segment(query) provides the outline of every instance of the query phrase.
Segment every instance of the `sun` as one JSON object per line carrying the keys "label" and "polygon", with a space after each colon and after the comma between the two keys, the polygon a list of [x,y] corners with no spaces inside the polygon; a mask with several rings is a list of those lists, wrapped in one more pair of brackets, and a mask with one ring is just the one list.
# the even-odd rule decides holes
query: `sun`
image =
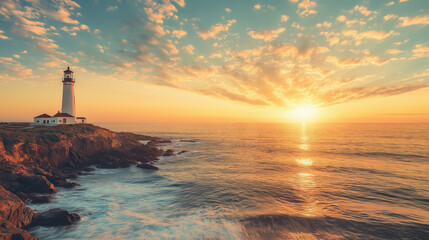
{"label": "sun", "polygon": [[299,121],[304,122],[312,120],[314,118],[316,109],[314,107],[307,105],[301,105],[303,106],[298,106],[293,109],[289,112],[291,117]]}

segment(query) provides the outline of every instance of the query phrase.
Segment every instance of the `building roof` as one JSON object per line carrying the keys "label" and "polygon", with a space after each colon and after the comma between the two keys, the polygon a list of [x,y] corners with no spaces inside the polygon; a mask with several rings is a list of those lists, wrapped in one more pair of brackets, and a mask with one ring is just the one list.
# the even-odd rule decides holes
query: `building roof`
{"label": "building roof", "polygon": [[36,118],[51,118],[51,116],[47,114],[43,114],[41,115],[34,117]]}
{"label": "building roof", "polygon": [[67,113],[61,113],[59,112],[52,117],[75,117]]}
{"label": "building roof", "polygon": [[78,119],[87,119],[84,117],[75,117]]}

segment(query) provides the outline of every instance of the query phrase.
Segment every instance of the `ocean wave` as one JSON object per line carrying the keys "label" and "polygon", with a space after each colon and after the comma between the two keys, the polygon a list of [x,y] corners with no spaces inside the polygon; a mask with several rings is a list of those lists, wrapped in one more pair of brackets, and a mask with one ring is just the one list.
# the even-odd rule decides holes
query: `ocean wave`
{"label": "ocean wave", "polygon": [[[322,217],[310,217],[296,216],[284,214],[267,214],[248,217],[240,220],[245,237],[249,239],[268,239],[272,240],[277,239],[350,239],[426,239],[429,234],[429,224],[407,223],[402,224],[383,222],[364,222],[333,217],[326,216]],[[302,238],[297,238],[297,236],[302,236]],[[304,234],[311,234],[309,236]]]}

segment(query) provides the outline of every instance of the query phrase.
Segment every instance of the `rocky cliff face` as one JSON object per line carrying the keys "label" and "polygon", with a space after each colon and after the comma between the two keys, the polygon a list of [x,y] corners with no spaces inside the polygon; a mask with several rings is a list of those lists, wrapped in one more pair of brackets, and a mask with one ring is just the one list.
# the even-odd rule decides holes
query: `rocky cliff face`
{"label": "rocky cliff face", "polygon": [[[23,239],[31,239],[31,235],[23,230],[19,229],[28,225],[33,221],[34,215],[31,209],[25,207],[24,201],[49,201],[49,197],[38,195],[53,193],[57,191],[56,187],[72,187],[77,185],[69,180],[75,179],[80,171],[91,165],[104,168],[128,167],[139,162],[145,163],[156,159],[163,154],[163,151],[156,148],[156,143],[163,140],[157,138],[129,133],[116,133],[103,128],[88,124],[67,125],[51,127],[35,126],[20,124],[0,124],[0,239],[12,239],[20,234]],[[145,145],[141,144],[140,140],[151,141]]]}

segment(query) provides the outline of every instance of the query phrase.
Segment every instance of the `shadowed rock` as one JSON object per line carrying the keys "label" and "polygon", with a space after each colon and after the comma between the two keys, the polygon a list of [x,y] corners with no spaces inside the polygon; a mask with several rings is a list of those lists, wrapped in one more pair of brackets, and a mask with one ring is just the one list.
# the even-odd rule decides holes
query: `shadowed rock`
{"label": "shadowed rock", "polygon": [[24,227],[30,224],[34,218],[34,214],[31,209],[26,207],[23,201],[14,194],[8,191],[0,186],[0,219],[5,219],[17,227]]}
{"label": "shadowed rock", "polygon": [[37,239],[30,234],[26,231],[19,228],[28,226],[33,220],[35,215],[31,209],[26,207],[25,205],[17,196],[0,186],[0,239],[25,239],[23,240],[32,239]]}
{"label": "shadowed rock", "polygon": [[36,238],[29,233],[25,230],[18,228],[8,221],[4,219],[0,219],[0,239],[3,240],[38,240],[38,238]]}
{"label": "shadowed rock", "polygon": [[51,201],[53,198],[53,196],[49,195],[34,195],[36,196],[31,196],[29,201],[30,203],[39,204],[43,204],[51,202]]}
{"label": "shadowed rock", "polygon": [[175,155],[173,150],[169,149],[165,151],[162,156],[171,156]]}
{"label": "shadowed rock", "polygon": [[138,164],[137,167],[140,168],[150,170],[159,170],[159,168],[150,164],[144,163],[140,163],[142,164]]}
{"label": "shadowed rock", "polygon": [[74,223],[80,219],[79,215],[75,213],[70,213],[67,211],[62,209],[56,208],[49,210],[45,212],[37,213],[34,220],[32,224],[34,226],[60,226],[69,225]]}

